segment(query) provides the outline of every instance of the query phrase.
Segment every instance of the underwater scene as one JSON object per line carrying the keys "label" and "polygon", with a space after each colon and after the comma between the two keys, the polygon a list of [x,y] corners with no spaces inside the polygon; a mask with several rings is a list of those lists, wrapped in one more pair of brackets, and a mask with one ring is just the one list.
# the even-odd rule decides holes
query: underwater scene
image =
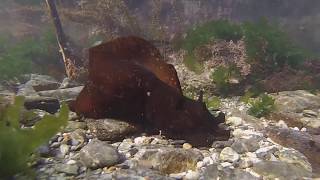
{"label": "underwater scene", "polygon": [[249,180],[281,180],[320,179],[320,0],[93,0],[0,0],[0,180],[90,180]]}

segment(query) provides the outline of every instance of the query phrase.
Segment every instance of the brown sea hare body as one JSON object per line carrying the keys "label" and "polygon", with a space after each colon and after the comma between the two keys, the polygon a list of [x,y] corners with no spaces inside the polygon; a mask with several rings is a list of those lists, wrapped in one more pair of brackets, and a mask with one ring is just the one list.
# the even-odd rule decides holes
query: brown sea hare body
{"label": "brown sea hare body", "polygon": [[89,80],[82,91],[77,98],[73,105],[73,109],[79,114],[93,118],[114,118],[131,122],[140,123],[155,130],[160,130],[171,134],[178,133],[176,134],[195,132],[213,131],[218,129],[217,125],[225,120],[222,118],[214,118],[207,109],[203,102],[193,100],[183,96],[177,74],[173,66],[164,62],[158,50],[145,40],[134,37],[126,37],[117,39],[107,43],[94,47],[89,50]]}
{"label": "brown sea hare body", "polygon": [[174,66],[165,62],[158,49],[151,44],[147,41],[138,37],[130,36],[128,37],[121,37],[103,44],[94,47],[89,50],[90,67],[89,72],[91,78],[94,78],[95,71],[90,71],[90,69],[94,69],[101,65],[99,63],[106,61],[129,61],[127,62],[138,64],[142,66],[153,73],[156,77],[168,85],[174,88],[181,93],[182,92],[179,80]]}

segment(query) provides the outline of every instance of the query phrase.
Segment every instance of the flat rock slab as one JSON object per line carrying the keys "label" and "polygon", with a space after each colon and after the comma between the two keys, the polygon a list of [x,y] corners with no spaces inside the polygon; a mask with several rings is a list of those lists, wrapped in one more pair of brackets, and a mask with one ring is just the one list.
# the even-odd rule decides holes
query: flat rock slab
{"label": "flat rock slab", "polygon": [[140,168],[136,168],[134,169],[120,169],[114,172],[113,175],[113,179],[138,179],[146,179],[165,180],[175,180],[175,178],[168,177],[164,174],[162,174],[158,171],[150,170],[152,169]]}
{"label": "flat rock slab", "polygon": [[29,86],[30,86],[36,91],[52,90],[57,89],[60,85],[60,84],[57,80],[52,77],[45,75],[43,75],[31,74],[30,80],[24,85]]}
{"label": "flat rock slab", "polygon": [[301,165],[294,164],[278,161],[263,161],[256,164],[254,164],[253,169],[255,172],[267,178],[273,179],[277,178],[281,180],[294,179],[296,179],[311,178],[312,174],[312,172],[305,169],[300,166]]}
{"label": "flat rock slab", "polygon": [[130,134],[136,133],[136,132],[140,129],[135,126],[127,122],[111,119],[86,119],[86,120],[88,127],[93,134],[100,140],[105,141],[114,141],[119,140]]}
{"label": "flat rock slab", "polygon": [[295,130],[283,128],[273,127],[268,127],[267,129],[267,133],[270,138],[277,143],[282,145],[283,146],[292,148],[300,152],[305,155],[308,159],[308,161],[312,164],[313,172],[319,174],[320,170],[320,158],[319,154],[320,150],[320,138],[316,136],[311,135],[306,132],[303,132]]}
{"label": "flat rock slab", "polygon": [[286,91],[280,92],[276,94],[272,94],[275,99],[275,104],[277,108],[278,111],[283,112],[292,112],[290,113],[297,112],[301,112],[306,109],[319,109],[320,107],[320,96],[318,96],[307,91],[303,90],[299,90],[295,91]]}
{"label": "flat rock slab", "polygon": [[50,113],[53,114],[57,112],[60,108],[60,104],[58,99],[50,97],[29,96],[28,96],[25,99],[24,105],[27,110],[35,109],[39,109]]}
{"label": "flat rock slab", "polygon": [[75,87],[71,88],[61,89],[45,91],[40,91],[37,93],[41,96],[50,97],[56,98],[63,101],[72,100],[76,99],[76,98],[80,92],[83,88],[83,86],[78,86],[80,87]]}
{"label": "flat rock slab", "polygon": [[195,170],[197,162],[203,159],[203,155],[198,151],[191,149],[174,148],[162,147],[163,148],[151,149],[143,149],[134,156],[143,164],[147,164],[157,170],[158,170],[163,173],[167,174],[184,172],[190,170]]}

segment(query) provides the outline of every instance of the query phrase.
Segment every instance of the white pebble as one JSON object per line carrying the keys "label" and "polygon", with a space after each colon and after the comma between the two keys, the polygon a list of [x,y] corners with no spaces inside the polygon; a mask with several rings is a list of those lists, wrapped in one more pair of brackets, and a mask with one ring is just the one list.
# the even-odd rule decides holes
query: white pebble
{"label": "white pebble", "polygon": [[74,160],[69,160],[66,164],[70,165],[78,163]]}
{"label": "white pebble", "polygon": [[293,128],[290,129],[297,131],[300,131],[298,127],[295,127]]}
{"label": "white pebble", "polygon": [[205,157],[203,160],[203,162],[205,165],[209,165],[214,163],[213,159],[210,158],[212,157]]}
{"label": "white pebble", "polygon": [[200,174],[199,173],[199,172],[189,170],[185,176],[184,179],[187,180],[195,180],[199,179]]}
{"label": "white pebble", "polygon": [[203,161],[199,161],[199,163],[198,161],[196,166],[198,169],[204,167],[204,162]]}
{"label": "white pebble", "polygon": [[220,164],[223,168],[228,167],[233,167],[231,163],[227,162],[224,162]]}

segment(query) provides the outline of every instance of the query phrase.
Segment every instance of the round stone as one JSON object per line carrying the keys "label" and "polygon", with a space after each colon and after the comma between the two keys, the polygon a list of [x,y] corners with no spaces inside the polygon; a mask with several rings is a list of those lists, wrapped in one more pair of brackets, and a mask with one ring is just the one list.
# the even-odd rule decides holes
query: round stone
{"label": "round stone", "polygon": [[106,142],[101,141],[97,140],[93,140],[80,150],[80,160],[88,167],[94,169],[101,168],[114,165],[119,162],[120,158],[119,154],[115,148]]}
{"label": "round stone", "polygon": [[220,154],[220,160],[229,162],[233,163],[239,160],[240,157],[239,154],[230,147],[227,147],[223,149]]}

